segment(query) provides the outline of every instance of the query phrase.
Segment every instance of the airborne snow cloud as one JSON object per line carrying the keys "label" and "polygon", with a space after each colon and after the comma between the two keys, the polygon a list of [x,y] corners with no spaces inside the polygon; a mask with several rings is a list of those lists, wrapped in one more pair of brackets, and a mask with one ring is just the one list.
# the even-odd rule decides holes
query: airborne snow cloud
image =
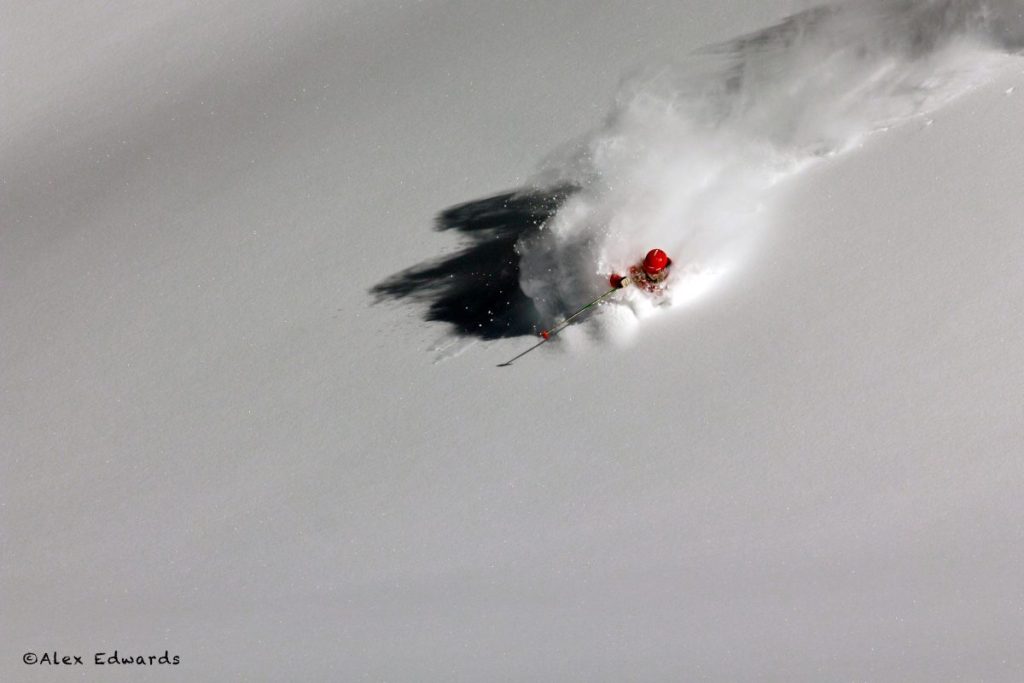
{"label": "airborne snow cloud", "polygon": [[[649,66],[625,82],[603,127],[548,162],[534,181],[539,186],[572,185],[580,188],[539,231],[520,240],[522,289],[546,316],[554,317],[598,292],[607,274],[625,268],[650,247],[664,247],[677,261],[669,300],[675,304],[701,294],[749,255],[757,236],[772,220],[764,208],[781,182],[817,160],[857,147],[868,135],[935,109],[983,81],[1005,54],[1024,46],[1024,21],[1020,1],[873,1],[823,6],[800,13],[773,27],[700,51],[674,63]],[[632,305],[638,314],[651,305],[634,295]]]}

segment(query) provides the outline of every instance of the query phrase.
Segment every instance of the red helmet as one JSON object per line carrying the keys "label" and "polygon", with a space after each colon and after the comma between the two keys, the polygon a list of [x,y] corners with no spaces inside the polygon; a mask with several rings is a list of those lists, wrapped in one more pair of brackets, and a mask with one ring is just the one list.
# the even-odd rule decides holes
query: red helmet
{"label": "red helmet", "polygon": [[656,275],[670,265],[671,261],[665,252],[659,249],[652,249],[645,257],[643,263],[643,268],[644,272],[651,276]]}

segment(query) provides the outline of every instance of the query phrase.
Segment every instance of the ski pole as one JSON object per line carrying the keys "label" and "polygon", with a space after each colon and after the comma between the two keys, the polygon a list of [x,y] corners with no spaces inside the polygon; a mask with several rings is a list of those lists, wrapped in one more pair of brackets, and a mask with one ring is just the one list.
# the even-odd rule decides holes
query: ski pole
{"label": "ski pole", "polygon": [[543,339],[508,361],[497,366],[500,367],[506,367],[511,365],[515,361],[521,358],[545,343],[561,331],[575,318],[592,308],[621,287],[616,287],[611,289],[592,301],[578,309],[561,322],[554,326],[549,330],[544,330],[539,334]]}

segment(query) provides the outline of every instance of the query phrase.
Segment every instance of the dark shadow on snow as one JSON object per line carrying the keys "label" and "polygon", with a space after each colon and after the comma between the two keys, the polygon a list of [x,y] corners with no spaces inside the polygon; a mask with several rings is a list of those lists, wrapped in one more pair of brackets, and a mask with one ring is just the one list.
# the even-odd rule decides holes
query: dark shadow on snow
{"label": "dark shadow on snow", "polygon": [[370,289],[377,302],[388,300],[408,300],[428,304],[424,319],[452,324],[459,334],[487,339],[536,334],[541,323],[540,316],[531,299],[522,292],[519,285],[519,256],[515,246],[521,238],[538,230],[574,190],[570,187],[510,192],[454,206],[440,213],[434,228],[439,231],[455,230],[468,238],[468,246],[452,255],[419,264],[395,274]]}

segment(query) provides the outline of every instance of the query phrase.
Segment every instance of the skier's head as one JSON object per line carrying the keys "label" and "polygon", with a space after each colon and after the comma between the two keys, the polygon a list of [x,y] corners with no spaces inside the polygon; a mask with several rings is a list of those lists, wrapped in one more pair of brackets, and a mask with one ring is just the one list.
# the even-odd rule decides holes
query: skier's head
{"label": "skier's head", "polygon": [[642,267],[645,273],[652,276],[656,275],[663,271],[671,262],[669,258],[665,252],[659,249],[653,249],[645,256]]}

